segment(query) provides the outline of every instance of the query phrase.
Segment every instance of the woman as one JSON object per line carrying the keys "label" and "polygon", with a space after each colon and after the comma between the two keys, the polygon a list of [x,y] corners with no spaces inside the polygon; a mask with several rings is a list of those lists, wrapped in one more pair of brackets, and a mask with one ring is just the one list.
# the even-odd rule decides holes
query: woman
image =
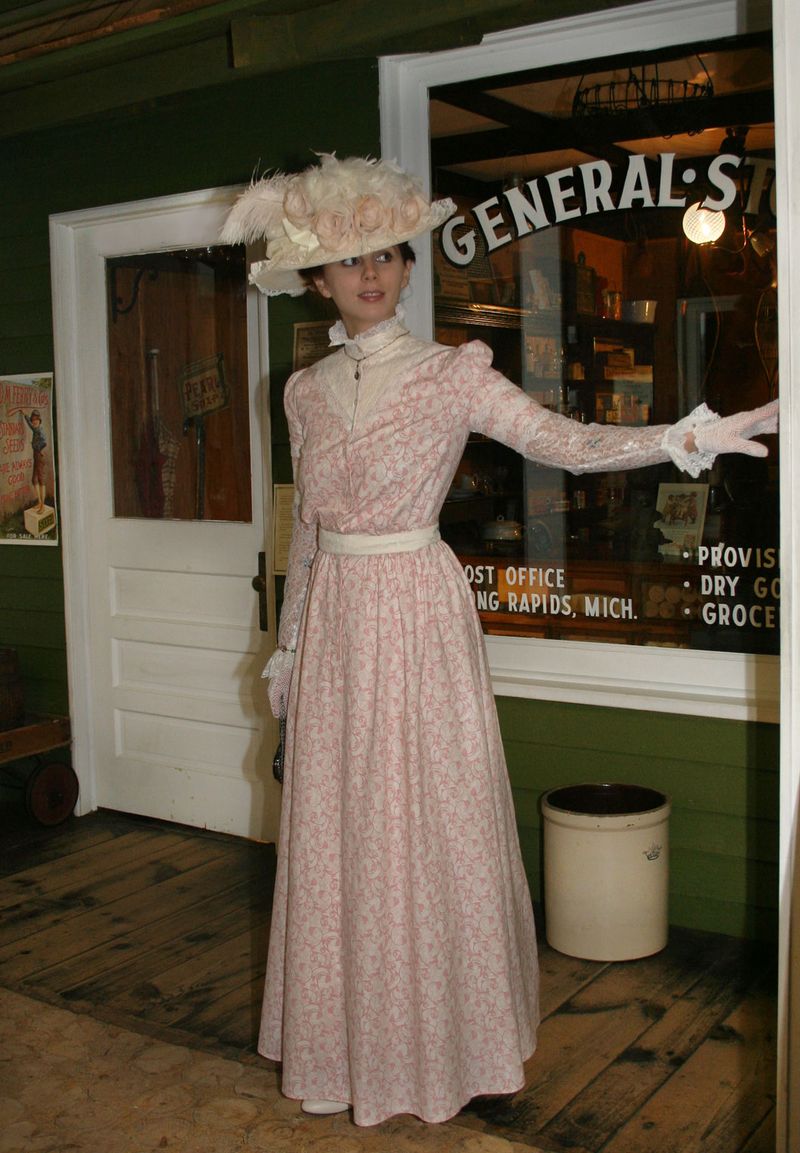
{"label": "woman", "polygon": [[250,188],[233,209],[222,238],[228,242],[267,238],[267,259],[253,266],[250,278],[266,292],[302,292],[309,282],[340,311],[330,337],[338,351],[290,378],[285,393],[297,497],[278,650],[266,668],[273,710],[287,709],[282,827],[259,1051],[283,1064],[283,1091],[310,1112],[336,1112],[352,1105],[356,1124],[373,1124],[399,1112],[442,1122],[477,1095],[512,1093],[523,1086],[523,1064],[535,1048],[538,979],[534,927],[480,625],[469,586],[457,558],[439,538],[437,519],[470,432],[483,433],[546,465],[579,472],[630,468],[672,460],[695,476],[725,450],[765,455],[748,437],[776,429],[775,407],[721,420],[703,407],[675,426],[635,428],[585,426],[544,409],[490,367],[491,351],[478,341],[454,350],[412,337],[397,310],[414,261],[407,240],[437,226],[456,210],[450,200],[428,204],[408,175],[383,162],[325,156],[303,174],[268,178]]}

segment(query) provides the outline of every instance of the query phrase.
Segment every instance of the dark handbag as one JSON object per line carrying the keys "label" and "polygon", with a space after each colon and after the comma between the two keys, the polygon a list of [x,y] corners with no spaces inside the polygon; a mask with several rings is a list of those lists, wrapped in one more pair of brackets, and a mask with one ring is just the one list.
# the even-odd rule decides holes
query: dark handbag
{"label": "dark handbag", "polygon": [[279,720],[279,728],[280,736],[279,743],[273,758],[272,766],[273,776],[279,783],[283,783],[284,773],[284,759],[286,728],[286,717],[285,710],[281,709]]}

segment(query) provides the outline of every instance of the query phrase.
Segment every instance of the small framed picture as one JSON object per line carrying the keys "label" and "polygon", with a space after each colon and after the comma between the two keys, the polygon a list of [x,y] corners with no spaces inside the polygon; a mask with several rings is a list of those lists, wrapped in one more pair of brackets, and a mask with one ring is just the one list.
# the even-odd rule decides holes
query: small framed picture
{"label": "small framed picture", "polygon": [[294,323],[293,363],[293,370],[297,371],[317,362],[332,351],[328,335],[332,322],[328,320],[320,321]]}
{"label": "small framed picture", "polygon": [[54,442],[53,411],[53,373],[46,372],[27,375],[11,375],[0,378],[0,430],[2,434],[2,462],[0,466],[0,544],[58,545],[58,529],[56,491],[56,454]]}
{"label": "small framed picture", "polygon": [[655,523],[656,527],[667,540],[658,548],[662,555],[681,557],[695,552],[701,543],[704,529],[709,486],[705,484],[663,483],[659,485],[656,507],[659,517]]}

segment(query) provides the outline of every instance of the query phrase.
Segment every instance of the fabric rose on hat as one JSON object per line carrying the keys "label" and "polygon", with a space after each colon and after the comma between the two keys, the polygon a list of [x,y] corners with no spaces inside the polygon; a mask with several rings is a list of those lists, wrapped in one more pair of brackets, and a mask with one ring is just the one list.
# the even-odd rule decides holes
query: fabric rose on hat
{"label": "fabric rose on hat", "polygon": [[345,205],[320,208],[313,219],[312,226],[322,246],[331,251],[339,251],[351,236],[353,231],[353,212]]}
{"label": "fabric rose on hat", "polygon": [[392,206],[392,227],[399,233],[403,233],[415,228],[419,222],[427,208],[425,201],[419,195],[412,195],[401,200]]}
{"label": "fabric rose on hat", "polygon": [[362,234],[369,234],[380,230],[386,224],[386,212],[382,203],[376,196],[367,195],[360,198],[355,205],[354,214],[354,222],[356,230]]}

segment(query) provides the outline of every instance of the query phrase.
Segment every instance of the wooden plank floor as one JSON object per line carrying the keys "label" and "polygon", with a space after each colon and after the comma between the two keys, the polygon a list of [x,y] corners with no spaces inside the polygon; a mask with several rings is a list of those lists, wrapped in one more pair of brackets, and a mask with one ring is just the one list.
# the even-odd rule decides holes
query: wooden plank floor
{"label": "wooden plank floor", "polygon": [[[274,848],[219,835],[112,813],[97,813],[49,831],[34,825],[16,805],[0,805],[0,986],[174,1042],[200,1047],[249,1063],[261,1063],[255,1049],[274,865]],[[775,969],[772,949],[707,934],[672,931],[669,947],[656,957],[616,964],[579,961],[542,946],[542,1024],[538,1051],[529,1064],[527,1088],[510,1101],[479,1102],[458,1117],[461,1124],[555,1153],[763,1153],[774,1150]]]}

